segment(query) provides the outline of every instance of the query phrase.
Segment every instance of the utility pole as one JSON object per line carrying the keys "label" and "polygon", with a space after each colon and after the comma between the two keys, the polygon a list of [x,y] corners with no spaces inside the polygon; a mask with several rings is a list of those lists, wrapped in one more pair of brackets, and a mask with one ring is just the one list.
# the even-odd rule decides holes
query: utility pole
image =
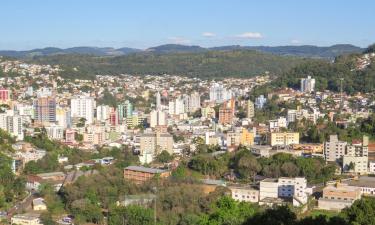
{"label": "utility pole", "polygon": [[344,78],[340,78],[340,112],[342,111],[343,107],[343,82]]}
{"label": "utility pole", "polygon": [[153,188],[154,194],[155,192],[154,201],[154,225],[158,224],[157,223],[157,199],[158,183],[158,177],[157,179],[157,183],[155,187]]}

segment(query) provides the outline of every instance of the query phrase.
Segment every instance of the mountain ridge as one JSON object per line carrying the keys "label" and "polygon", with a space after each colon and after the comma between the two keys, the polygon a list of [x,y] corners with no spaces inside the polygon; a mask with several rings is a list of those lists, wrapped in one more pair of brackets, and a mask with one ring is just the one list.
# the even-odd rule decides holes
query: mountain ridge
{"label": "mountain ridge", "polygon": [[303,57],[314,58],[332,59],[339,55],[363,52],[366,49],[349,44],[338,44],[330,46],[301,45],[295,46],[296,45],[276,46],[246,46],[236,45],[220,46],[207,48],[196,45],[166,44],[148,48],[143,50],[141,49],[125,47],[121,48],[105,47],[100,47],[82,46],[67,48],[60,48],[52,47],[40,48],[29,50],[20,51],[12,50],[0,50],[0,55],[3,56],[18,58],[31,58],[37,56],[46,56],[66,54],[81,54],[99,56],[120,56],[135,53],[168,54],[173,53],[197,53],[211,51],[221,51],[244,50],[252,50],[279,55],[283,55]]}

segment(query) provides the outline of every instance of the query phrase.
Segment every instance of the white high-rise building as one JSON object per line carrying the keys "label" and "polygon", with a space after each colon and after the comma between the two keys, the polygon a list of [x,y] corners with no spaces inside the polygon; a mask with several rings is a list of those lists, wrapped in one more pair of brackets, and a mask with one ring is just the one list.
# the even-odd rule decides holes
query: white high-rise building
{"label": "white high-rise building", "polygon": [[8,116],[7,119],[7,131],[18,140],[22,140],[24,139],[24,135],[23,128],[24,130],[23,124],[23,120],[22,116],[14,115],[12,116]]}
{"label": "white high-rise building", "polygon": [[169,114],[173,115],[177,115],[185,113],[185,106],[184,101],[180,96],[178,99],[177,97],[174,101],[170,101],[169,104]]}
{"label": "white high-rise building", "polygon": [[72,117],[85,118],[86,120],[86,124],[92,124],[94,121],[94,110],[96,106],[96,103],[94,98],[93,97],[85,96],[78,96],[71,99],[71,111]]}
{"label": "white high-rise building", "polygon": [[160,92],[157,92],[156,95],[156,109],[159,110],[161,109],[161,97]]}
{"label": "white high-rise building", "polygon": [[308,78],[302,78],[301,81],[301,89],[300,87],[301,92],[309,93],[314,92],[315,86],[315,79],[311,78],[311,76],[306,77]]}
{"label": "white high-rise building", "polygon": [[150,114],[150,127],[155,128],[153,127],[159,126],[163,126],[167,125],[167,113],[164,112],[160,110],[153,110]]}
{"label": "white high-rise building", "polygon": [[105,122],[106,121],[109,119],[110,111],[110,106],[106,105],[99,105],[98,107],[97,105],[96,113],[96,117],[97,121]]}
{"label": "white high-rise building", "polygon": [[193,92],[190,96],[189,100],[189,104],[188,111],[190,112],[194,112],[200,109],[201,108],[201,104],[200,95],[198,92]]}
{"label": "white high-rise building", "polygon": [[8,110],[4,113],[1,113],[0,116],[0,129],[4,130],[8,132],[18,140],[23,140],[24,138],[24,131],[23,133],[24,127],[23,125],[24,121],[24,117],[14,114],[14,111],[12,110]]}
{"label": "white high-rise building", "polygon": [[56,120],[57,124],[61,126],[65,129],[66,128],[70,128],[71,126],[71,113],[70,108],[57,107],[56,112]]}
{"label": "white high-rise building", "polygon": [[218,83],[214,83],[210,88],[210,101],[218,103],[221,103],[230,99],[231,99],[232,95],[232,93],[229,89],[229,92],[223,85]]}

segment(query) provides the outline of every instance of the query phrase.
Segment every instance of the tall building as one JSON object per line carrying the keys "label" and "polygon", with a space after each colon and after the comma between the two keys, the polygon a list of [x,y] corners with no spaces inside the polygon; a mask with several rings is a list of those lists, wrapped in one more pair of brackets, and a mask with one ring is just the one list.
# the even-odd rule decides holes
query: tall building
{"label": "tall building", "polygon": [[0,88],[0,102],[6,102],[10,100],[11,92],[10,90],[4,88]]}
{"label": "tall building", "polygon": [[126,101],[122,103],[117,106],[117,110],[120,123],[121,122],[126,120],[126,118],[131,117],[133,114],[133,107],[132,103],[128,100],[126,100]]}
{"label": "tall building", "polygon": [[219,110],[219,123],[222,124],[231,124],[233,121],[233,112],[231,108],[223,107],[222,106]]}
{"label": "tall building", "polygon": [[86,124],[92,124],[94,121],[94,111],[96,107],[96,103],[94,98],[93,97],[83,96],[78,96],[71,99],[71,111],[72,117],[80,118],[84,118],[86,120]]}
{"label": "tall building", "polygon": [[119,124],[118,115],[116,110],[111,110],[110,114],[109,115],[109,121],[111,126],[117,126]]}
{"label": "tall building", "polygon": [[56,103],[55,98],[51,97],[47,96],[49,97],[40,97],[34,101],[33,105],[34,109],[34,121],[36,124],[45,125],[56,122]]}
{"label": "tall building", "polygon": [[339,160],[345,155],[346,151],[347,142],[341,141],[338,140],[338,136],[336,135],[330,135],[330,137],[329,141],[325,142],[324,145],[324,153],[326,161],[329,161],[334,162]]}
{"label": "tall building", "polygon": [[248,100],[246,104],[247,114],[247,118],[253,118],[255,115],[254,103],[250,100]]}
{"label": "tall building", "polygon": [[261,109],[263,108],[267,101],[267,99],[263,96],[265,95],[261,95],[255,99],[255,104],[256,108]]}
{"label": "tall building", "polygon": [[169,134],[169,133],[156,131],[156,132],[149,133],[145,133],[140,136],[140,160],[142,164],[151,162],[156,155],[161,153],[162,151],[166,151],[170,154],[173,154],[173,136]]}
{"label": "tall building", "polygon": [[315,79],[311,78],[311,76],[306,77],[308,78],[302,78],[301,81],[301,89],[300,87],[301,92],[309,93],[314,92],[315,86]]}
{"label": "tall building", "polygon": [[0,129],[4,130],[8,132],[18,140],[23,140],[24,136],[24,117],[17,114],[12,110],[7,110],[6,112],[2,113],[0,113]]}
{"label": "tall building", "polygon": [[210,88],[210,101],[213,102],[217,103],[221,103],[225,101],[230,99],[232,96],[232,92],[227,90],[222,84],[217,83],[213,83]]}
{"label": "tall building", "polygon": [[161,96],[160,92],[157,92],[156,95],[156,108],[157,110],[161,110]]}
{"label": "tall building", "polygon": [[7,129],[6,129],[12,136],[16,137],[17,140],[23,140],[24,138],[24,130],[23,121],[23,117],[18,115],[14,115],[12,116],[8,116],[7,119]]}
{"label": "tall building", "polygon": [[64,129],[69,128],[70,128],[72,123],[71,119],[71,115],[70,108],[67,108],[57,107],[56,112],[56,120],[57,124],[63,127]]}
{"label": "tall building", "polygon": [[97,121],[104,122],[108,120],[109,118],[110,111],[110,107],[107,105],[99,105],[98,107],[97,105],[96,113],[96,117]]}
{"label": "tall building", "polygon": [[185,112],[189,112],[191,113],[196,111],[200,109],[201,108],[200,95],[198,92],[193,92],[192,94],[184,96],[184,100]]}
{"label": "tall building", "polygon": [[150,114],[150,126],[151,128],[155,128],[157,126],[166,126],[167,124],[167,115],[164,111],[158,110],[152,110]]}
{"label": "tall building", "polygon": [[184,100],[180,97],[179,97],[172,101],[169,101],[169,114],[172,115],[176,115],[183,114],[185,113],[185,109]]}

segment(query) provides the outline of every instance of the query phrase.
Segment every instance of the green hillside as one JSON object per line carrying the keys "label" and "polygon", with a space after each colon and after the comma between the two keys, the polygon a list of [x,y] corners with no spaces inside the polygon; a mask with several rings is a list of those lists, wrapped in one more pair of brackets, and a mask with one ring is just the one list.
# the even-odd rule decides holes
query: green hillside
{"label": "green hillside", "polygon": [[43,64],[57,64],[62,65],[64,71],[61,76],[68,77],[92,78],[95,74],[111,74],[115,75],[123,73],[143,75],[148,74],[154,75],[161,74],[171,74],[204,78],[241,77],[249,77],[264,73],[267,71],[273,74],[280,74],[306,61],[311,61],[311,59],[306,59],[288,56],[281,56],[259,52],[251,50],[235,50],[231,51],[215,51],[188,53],[173,53],[167,54],[145,53],[136,53],[124,56],[112,57],[100,57],[85,55],[79,55],[69,54],[35,58],[30,61]]}

